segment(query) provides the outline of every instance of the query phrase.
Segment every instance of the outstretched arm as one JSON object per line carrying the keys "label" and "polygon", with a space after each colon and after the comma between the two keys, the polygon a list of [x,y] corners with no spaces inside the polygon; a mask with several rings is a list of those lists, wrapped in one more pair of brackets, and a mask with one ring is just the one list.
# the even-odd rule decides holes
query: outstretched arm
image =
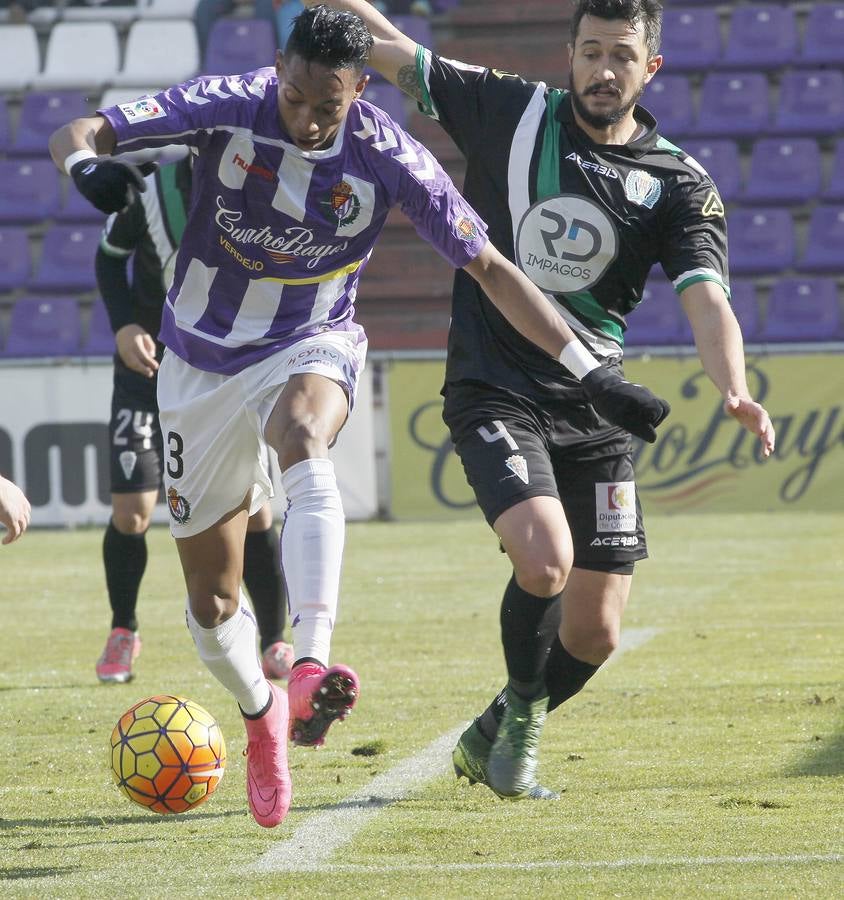
{"label": "outstretched arm", "polygon": [[[391,82],[416,99],[421,99],[417,82],[415,65],[416,43],[398,29],[366,0],[327,0],[327,6],[355,14],[363,20],[373,35],[374,43],[370,59],[370,65]],[[321,0],[303,0],[303,6],[308,7],[318,5]]]}
{"label": "outstretched arm", "polygon": [[599,414],[613,424],[620,426],[646,441],[653,442],[656,438],[656,427],[668,414],[670,407],[665,401],[652,394],[646,387],[628,382],[612,371],[603,367],[589,352],[543,294],[524,273],[504,257],[489,241],[479,255],[464,268],[477,281],[491,301],[518,332],[557,360],[579,379],[589,400]]}
{"label": "outstretched arm", "polygon": [[21,490],[15,484],[0,475],[0,523],[6,527],[7,532],[2,541],[3,545],[11,543],[21,536],[29,525],[31,513],[30,504]]}
{"label": "outstretched arm", "polygon": [[764,457],[771,456],[775,447],[775,433],[768,412],[751,397],[746,381],[743,343],[740,328],[722,288],[714,282],[704,281],[692,285],[681,293],[681,301],[692,328],[698,351],[704,370],[724,397],[724,410],[745,428],[759,437]]}

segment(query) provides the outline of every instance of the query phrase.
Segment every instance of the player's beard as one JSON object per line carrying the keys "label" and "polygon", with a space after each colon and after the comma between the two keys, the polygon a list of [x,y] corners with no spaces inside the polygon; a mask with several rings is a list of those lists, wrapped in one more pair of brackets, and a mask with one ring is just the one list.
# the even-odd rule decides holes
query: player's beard
{"label": "player's beard", "polygon": [[601,114],[592,113],[586,106],[583,99],[591,93],[590,88],[583,92],[578,92],[575,87],[573,72],[570,67],[570,74],[569,83],[571,87],[572,104],[579,117],[593,128],[602,130],[615,125],[622,120],[635,105],[643,94],[646,86],[644,78],[631,98],[614,110]]}

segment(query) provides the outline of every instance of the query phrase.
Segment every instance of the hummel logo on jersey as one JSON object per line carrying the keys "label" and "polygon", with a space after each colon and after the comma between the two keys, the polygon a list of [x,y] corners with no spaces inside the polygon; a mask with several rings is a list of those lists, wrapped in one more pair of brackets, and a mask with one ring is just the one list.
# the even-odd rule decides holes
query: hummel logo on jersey
{"label": "hummel logo on jersey", "polygon": [[613,179],[619,179],[618,173],[610,167],[603,164],[596,163],[583,159],[577,152],[572,152],[565,157],[566,160],[575,162],[584,170],[594,172],[599,175]]}
{"label": "hummel logo on jersey", "polygon": [[275,173],[265,167],[252,163],[247,162],[236,152],[231,162],[249,174],[255,174],[267,181],[274,181],[276,177]]}
{"label": "hummel logo on jersey", "polygon": [[[237,77],[219,78],[200,79],[180,90],[181,94],[185,101],[199,105],[204,105],[210,102],[207,95],[211,95],[224,100],[229,99],[233,96],[247,97],[247,93],[259,98],[264,98],[267,83],[265,78],[255,78],[249,82]],[[224,85],[227,90],[223,90]]]}
{"label": "hummel logo on jersey", "polygon": [[353,133],[355,137],[365,140],[379,136],[379,129],[382,136],[380,140],[372,141],[372,147],[380,152],[385,153],[398,149],[400,153],[392,154],[397,161],[403,164],[421,181],[429,181],[435,177],[435,171],[432,159],[421,147],[417,150],[403,142],[399,134],[376,120],[361,113],[360,117],[363,127]]}
{"label": "hummel logo on jersey", "polygon": [[529,477],[526,459],[520,455],[512,455],[505,460],[505,464],[509,470],[515,474],[523,483],[529,484]]}

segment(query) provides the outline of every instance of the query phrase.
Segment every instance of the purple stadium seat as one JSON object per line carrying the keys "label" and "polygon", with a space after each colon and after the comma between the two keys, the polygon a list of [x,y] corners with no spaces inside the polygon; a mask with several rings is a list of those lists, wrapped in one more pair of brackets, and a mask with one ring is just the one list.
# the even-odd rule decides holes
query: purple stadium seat
{"label": "purple stadium seat", "polygon": [[258,68],[272,64],[277,46],[275,28],[269,20],[263,19],[221,18],[214,22],[209,34],[202,69],[203,73],[213,75],[228,75],[251,71]]}
{"label": "purple stadium seat", "polygon": [[734,5],[730,21],[729,35],[726,44],[722,61],[724,66],[731,69],[746,68],[752,69],[775,68],[790,64],[797,56],[797,29],[793,11],[789,5],[758,4]]}
{"label": "purple stadium seat", "polygon": [[97,225],[60,225],[54,225],[45,233],[40,261],[35,274],[29,285],[30,289],[40,291],[79,292],[93,290],[96,286],[94,266],[95,254],[103,230]]}
{"label": "purple stadium seat", "polygon": [[82,92],[69,90],[58,90],[54,91],[34,91],[26,94],[22,102],[17,129],[10,150],[12,154],[21,156],[26,155],[48,156],[48,139],[52,132],[62,125],[75,118],[89,116],[90,109]]}
{"label": "purple stadium seat", "polygon": [[9,147],[11,139],[11,131],[9,113],[5,96],[0,93],[0,153],[5,154]]}
{"label": "purple stadium seat", "polygon": [[836,142],[831,172],[829,180],[822,194],[823,199],[828,200],[837,200],[844,201],[844,139],[841,139]]}
{"label": "purple stadium seat", "polygon": [[25,287],[30,276],[32,260],[28,234],[25,227],[17,226],[0,227],[0,291],[10,291]]}
{"label": "purple stadium seat", "polygon": [[694,158],[709,174],[713,180],[722,199],[728,202],[734,200],[742,186],[741,160],[737,143],[729,139],[698,140],[683,141],[683,149]]}
{"label": "purple stadium seat", "polygon": [[844,266],[844,205],[836,206],[817,206],[812,213],[809,224],[806,249],[798,266],[801,271],[817,273],[841,273]]}
{"label": "purple stadium seat", "polygon": [[797,61],[802,64],[815,65],[844,65],[844,3],[815,3],[810,7],[806,21],[802,48]]}
{"label": "purple stadium seat", "polygon": [[716,64],[721,55],[721,38],[719,16],[716,8],[698,7],[677,10],[669,8],[663,13],[662,34],[662,52],[665,57],[666,71],[682,71],[708,68]]}
{"label": "purple stadium seat", "polygon": [[362,98],[370,103],[383,109],[398,124],[403,127],[407,124],[407,111],[403,93],[395,86],[387,82],[368,83]]}
{"label": "purple stadium seat", "polygon": [[778,107],[773,132],[782,134],[817,135],[829,135],[844,131],[844,70],[797,70],[784,73],[781,83]]}
{"label": "purple stadium seat", "polygon": [[750,342],[758,339],[760,322],[759,309],[755,285],[752,280],[737,280],[730,283],[731,292],[730,301],[731,306],[740,326],[744,340]]}
{"label": "purple stadium seat", "polygon": [[79,193],[74,183],[69,179],[61,179],[66,181],[64,201],[55,216],[56,220],[65,223],[83,223],[104,225],[107,216],[95,207]]}
{"label": "purple stadium seat", "polygon": [[60,176],[51,159],[0,159],[0,185],[4,186],[0,194],[0,224],[17,224],[35,223],[54,215],[60,204]]}
{"label": "purple stadium seat", "polygon": [[388,14],[389,20],[401,31],[413,41],[429,49],[434,49],[434,38],[431,24],[428,18],[422,16],[409,14]]}
{"label": "purple stadium seat", "polygon": [[65,356],[78,354],[81,334],[78,304],[76,298],[27,295],[17,299],[12,310],[6,344],[3,353],[5,357]]}
{"label": "purple stadium seat", "polygon": [[769,295],[766,320],[761,333],[762,340],[777,342],[795,342],[837,340],[842,336],[841,314],[835,281],[830,278],[787,278],[776,282]]}
{"label": "purple stadium seat", "polygon": [[110,356],[114,354],[116,349],[114,335],[112,331],[105,306],[102,300],[98,299],[93,305],[88,325],[87,335],[83,343],[82,354],[88,356]]}
{"label": "purple stadium seat", "polygon": [[692,127],[693,117],[692,94],[687,76],[676,74],[660,74],[648,84],[641,104],[656,117],[660,133],[670,138],[689,133]]}
{"label": "purple stadium seat", "polygon": [[795,254],[795,239],[793,222],[789,210],[774,208],[762,209],[733,209],[728,215],[730,270],[737,275],[774,274],[793,266]]}
{"label": "purple stadium seat", "polygon": [[766,132],[770,124],[770,103],[767,77],[759,72],[710,73],[704,77],[701,93],[700,112],[695,130],[697,134],[729,137],[755,135]]}
{"label": "purple stadium seat", "polygon": [[627,346],[662,346],[686,343],[683,332],[683,321],[685,317],[679,299],[670,282],[660,278],[652,278],[645,286],[641,303],[628,317],[628,327],[624,339]]}
{"label": "purple stadium seat", "polygon": [[749,177],[742,199],[747,202],[775,204],[784,203],[802,203],[814,198],[820,192],[821,156],[817,142],[811,138],[764,138],[755,142],[751,155]]}

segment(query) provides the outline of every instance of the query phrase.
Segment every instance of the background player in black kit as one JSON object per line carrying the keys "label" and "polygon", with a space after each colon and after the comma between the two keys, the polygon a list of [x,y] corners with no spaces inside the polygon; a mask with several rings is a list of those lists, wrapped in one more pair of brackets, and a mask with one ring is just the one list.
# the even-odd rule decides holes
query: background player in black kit
{"label": "background player in black kit", "polygon": [[[725,213],[715,186],[700,165],[658,134],[655,119],[636,102],[663,62],[659,52],[662,8],[656,0],[582,0],[574,6],[570,46],[570,91],[563,91],[492,69],[442,59],[406,37],[362,0],[332,0],[332,5],[355,12],[367,22],[375,40],[370,64],[418,101],[423,111],[437,119],[468,159],[463,194],[488,223],[491,240],[541,287],[582,341],[610,366],[621,366],[626,315],[636,309],[650,268],[658,262],[672,281],[691,324],[703,368],[723,396],[725,411],[760,439],[764,457],[774,451],[774,432],[767,412],[748,395],[741,332],[729,305]],[[595,414],[574,378],[561,376],[500,317],[478,286],[456,272],[446,372],[444,416],[476,498],[514,566],[501,606],[501,629],[508,674],[508,685],[461,737],[453,754],[456,771],[504,796],[557,797],[537,783],[538,742],[546,714],[578,692],[616,648],[635,561],[648,556],[628,436]]]}
{"label": "background player in black kit", "polygon": [[[157,371],[163,348],[157,340],[169,271],[184,226],[191,187],[191,162],[188,156],[176,163],[165,165],[145,179],[146,191],[137,194],[126,209],[108,219],[96,257],[96,276],[117,344],[110,425],[112,517],[104,536],[103,553],[107,586],[112,613],[111,631],[95,670],[103,682],[126,682],[132,678],[132,663],[141,649],[136,612],[138,593],[147,562],[146,534],[162,482],[163,452],[156,397]],[[292,664],[292,647],[282,639],[286,612],[283,582],[278,562],[278,540],[268,503],[248,521],[243,578],[252,601],[260,635],[262,664],[266,677],[286,678]],[[133,270],[130,284],[127,269],[131,257]]]}

